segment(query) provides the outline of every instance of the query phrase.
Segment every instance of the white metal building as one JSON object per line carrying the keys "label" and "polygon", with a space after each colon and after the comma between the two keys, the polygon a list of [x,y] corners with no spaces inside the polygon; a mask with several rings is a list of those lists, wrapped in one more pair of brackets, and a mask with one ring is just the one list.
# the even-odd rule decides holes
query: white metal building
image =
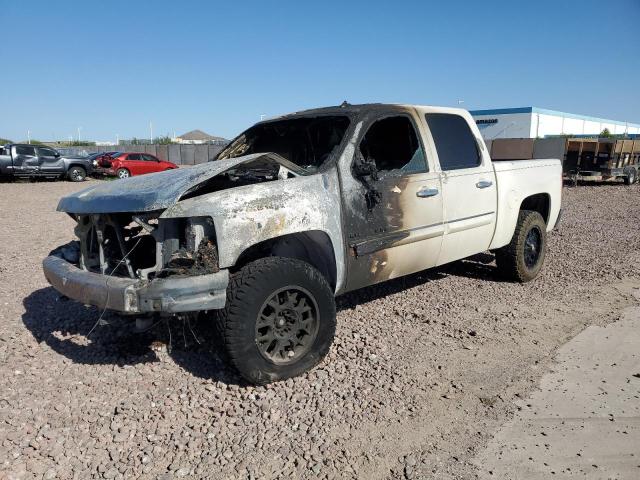
{"label": "white metal building", "polygon": [[488,140],[500,138],[543,138],[547,136],[564,135],[597,135],[607,128],[611,134],[625,134],[636,135],[640,134],[640,124],[605,119],[531,107],[522,107],[520,108],[511,108],[470,111],[475,120],[484,138]]}

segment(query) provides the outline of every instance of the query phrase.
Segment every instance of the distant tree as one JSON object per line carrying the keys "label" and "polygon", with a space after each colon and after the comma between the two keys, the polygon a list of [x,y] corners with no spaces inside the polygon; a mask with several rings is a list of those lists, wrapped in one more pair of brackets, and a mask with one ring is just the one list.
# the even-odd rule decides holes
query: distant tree
{"label": "distant tree", "polygon": [[43,142],[35,139],[31,139],[30,142],[28,139],[18,143],[28,144],[39,145],[43,145]]}
{"label": "distant tree", "polygon": [[95,146],[95,142],[87,141],[70,141],[72,142],[67,142],[67,145],[72,146]]}
{"label": "distant tree", "polygon": [[13,141],[8,139],[2,138],[0,138],[0,145],[3,145],[13,143]]}
{"label": "distant tree", "polygon": [[608,138],[612,137],[612,135],[608,128],[604,128],[606,129],[603,129],[599,136],[601,138]]}
{"label": "distant tree", "polygon": [[155,144],[166,145],[173,144],[175,143],[169,135],[170,134],[167,134],[163,136],[156,137],[154,142]]}

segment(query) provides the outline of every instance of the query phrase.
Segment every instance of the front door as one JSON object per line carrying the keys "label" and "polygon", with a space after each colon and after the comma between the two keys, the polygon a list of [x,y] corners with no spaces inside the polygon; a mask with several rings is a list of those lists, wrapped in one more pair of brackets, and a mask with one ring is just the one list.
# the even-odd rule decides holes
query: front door
{"label": "front door", "polygon": [[159,171],[159,162],[157,158],[152,155],[148,154],[142,154],[142,158],[144,165],[144,173],[151,173]]}
{"label": "front door", "polygon": [[142,159],[142,154],[138,153],[133,153],[126,155],[124,163],[124,167],[128,169],[131,175],[139,175],[145,173],[146,163]]}
{"label": "front door", "polygon": [[64,173],[64,165],[61,156],[57,152],[50,148],[44,147],[38,147],[37,150],[38,158],[41,172],[49,174],[60,174]]}
{"label": "front door", "polygon": [[434,143],[442,173],[442,183],[445,231],[438,264],[443,264],[470,256],[488,249],[494,234],[497,211],[497,194],[494,171],[488,155],[481,147],[481,141],[476,139],[465,118],[457,114],[427,113],[425,118]]}
{"label": "front door", "polygon": [[[414,120],[408,112],[371,121],[357,138],[353,156],[352,168],[347,172],[343,171],[343,196],[346,234],[349,248],[346,290],[351,290],[425,269],[436,265],[443,233],[442,215],[442,199],[439,175],[429,166],[423,145],[416,131]],[[364,174],[371,168],[371,175]]]}

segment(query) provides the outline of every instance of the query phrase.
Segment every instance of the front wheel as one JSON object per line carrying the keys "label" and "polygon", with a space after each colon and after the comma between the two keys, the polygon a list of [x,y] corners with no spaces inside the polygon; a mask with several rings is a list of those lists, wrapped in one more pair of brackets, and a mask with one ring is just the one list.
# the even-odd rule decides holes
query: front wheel
{"label": "front wheel", "polygon": [[68,179],[73,182],[80,182],[85,180],[86,178],[86,170],[82,167],[76,166],[72,166],[69,170],[67,174]]}
{"label": "front wheel", "polygon": [[499,272],[506,278],[510,280],[524,283],[533,280],[538,274],[543,264],[546,252],[546,224],[539,212],[527,210],[521,210],[519,215],[514,234],[510,243],[496,251],[496,260]]}
{"label": "front wheel", "polygon": [[124,168],[119,168],[116,173],[117,177],[121,179],[130,177],[131,176],[129,170],[128,170]]}
{"label": "front wheel", "polygon": [[334,338],[336,325],[336,310],[333,292],[325,277],[310,264],[299,260],[281,257],[268,257],[251,262],[232,276],[228,290],[226,309],[218,314],[219,327],[231,363],[245,379],[254,384],[265,384],[299,375],[317,365],[328,352]]}

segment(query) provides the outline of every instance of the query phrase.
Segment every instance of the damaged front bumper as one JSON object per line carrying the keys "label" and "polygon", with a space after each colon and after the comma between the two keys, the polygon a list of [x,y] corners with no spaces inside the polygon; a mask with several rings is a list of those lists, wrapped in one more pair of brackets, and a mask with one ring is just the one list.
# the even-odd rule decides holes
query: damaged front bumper
{"label": "damaged front bumper", "polygon": [[177,313],[219,309],[224,308],[229,277],[228,270],[221,270],[215,273],[190,276],[175,276],[145,280],[103,275],[80,269],[60,256],[50,255],[43,260],[43,268],[46,279],[60,293],[79,302],[124,313]]}

